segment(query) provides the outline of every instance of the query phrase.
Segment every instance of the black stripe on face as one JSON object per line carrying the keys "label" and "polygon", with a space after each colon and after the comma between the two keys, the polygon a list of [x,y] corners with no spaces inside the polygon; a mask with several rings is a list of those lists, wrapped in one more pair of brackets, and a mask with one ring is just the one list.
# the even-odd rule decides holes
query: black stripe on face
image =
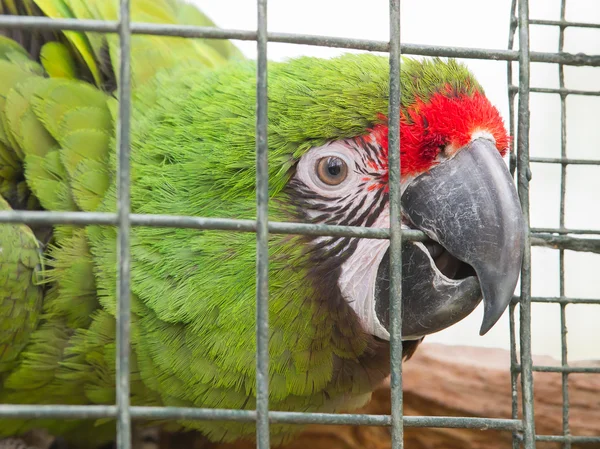
{"label": "black stripe on face", "polygon": [[[286,190],[292,203],[298,212],[298,219],[308,222],[322,224],[356,226],[372,226],[388,205],[387,180],[387,157],[382,147],[369,137],[360,137],[343,141],[343,146],[351,151],[344,153],[354,160],[354,169],[348,176],[354,176],[353,188],[349,192],[347,185],[340,185],[340,193],[336,195],[335,189],[321,191],[308,185],[296,176],[289,183]],[[343,239],[336,237],[313,237],[311,243],[311,253],[320,261],[335,259],[338,264],[343,251],[348,258],[355,249],[358,239]],[[324,155],[330,155],[329,151]]]}

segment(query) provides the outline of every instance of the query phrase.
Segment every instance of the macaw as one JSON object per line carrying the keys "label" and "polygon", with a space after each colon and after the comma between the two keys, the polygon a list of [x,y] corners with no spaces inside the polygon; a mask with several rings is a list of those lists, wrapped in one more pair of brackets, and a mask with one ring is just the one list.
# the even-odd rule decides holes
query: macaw
{"label": "macaw", "polygon": [[[503,160],[510,143],[502,118],[470,71],[455,60],[403,58],[401,73],[401,177],[402,227],[425,231],[428,242],[403,242],[402,310],[403,354],[408,359],[425,336],[460,321],[484,300],[483,334],[492,327],[509,304],[519,275],[524,235],[523,219],[513,182]],[[135,405],[255,409],[255,234],[136,226],[131,231],[131,402]],[[131,205],[132,213],[251,219],[255,217],[255,130],[256,66],[227,41],[136,35],[132,36]],[[56,33],[19,31],[0,38],[0,209],[116,212],[116,139],[119,79],[118,35],[70,31]],[[20,404],[115,404],[117,228],[101,225],[36,227],[0,223],[0,402]],[[269,239],[269,398],[271,410],[318,412],[348,411],[362,406],[389,372],[389,240],[270,234]],[[387,228],[389,224],[388,137],[389,59],[371,54],[350,54],[330,59],[307,57],[268,64],[269,220]],[[116,20],[117,0],[1,0],[3,13]],[[113,438],[114,420],[6,420],[0,427],[0,437],[14,436],[33,428],[43,428],[83,445]],[[132,21],[212,25],[200,11],[180,0],[133,0]],[[166,430],[199,430],[211,440],[228,441],[254,436],[254,423],[180,420],[160,423]],[[299,429],[296,425],[272,424],[272,442],[282,442]]]}

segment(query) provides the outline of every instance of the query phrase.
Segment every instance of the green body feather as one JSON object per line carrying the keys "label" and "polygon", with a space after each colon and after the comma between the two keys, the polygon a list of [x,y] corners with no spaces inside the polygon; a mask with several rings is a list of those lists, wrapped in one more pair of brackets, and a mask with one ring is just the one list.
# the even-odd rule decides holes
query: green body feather
{"label": "green body feather", "polygon": [[[37,327],[39,319],[39,314],[42,304],[43,290],[40,284],[42,267],[42,255],[37,239],[27,226],[14,224],[1,224],[0,229],[0,283],[1,287],[0,292],[0,381],[18,364],[18,356]],[[11,210],[10,206],[0,196],[0,210]]]}
{"label": "green body feather", "polygon": [[[137,227],[131,230],[132,346],[131,373],[132,404],[254,409],[255,405],[255,235],[244,233]],[[255,217],[255,63],[244,60],[229,42],[143,36],[132,37],[133,101],[131,148],[131,212],[251,219]],[[15,207],[70,211],[116,211],[115,80],[118,37],[67,31],[41,48],[41,66],[10,39],[0,38],[0,193]],[[45,252],[44,286],[39,285],[39,253],[32,232],[25,226],[1,225],[0,243],[18,237],[21,245],[15,255],[0,254],[0,307],[6,308],[17,291],[18,312],[2,313],[0,323],[0,403],[114,404],[115,392],[116,228],[97,226],[78,228],[57,225]],[[333,412],[363,405],[376,383],[388,374],[387,348],[363,333],[348,308],[329,303],[320,295],[319,279],[313,279],[305,237],[271,235],[269,283],[270,335],[270,409]],[[301,155],[311,147],[331,140],[364,134],[388,108],[388,59],[366,54],[326,60],[307,58],[269,65],[269,130],[270,220],[302,221],[285,188]],[[438,60],[424,63],[404,60],[402,89],[404,107],[451,82],[480,89],[463,66]],[[42,426],[73,439],[110,438],[115,424],[110,421],[9,421],[0,428],[0,437]],[[131,4],[134,21],[213,25],[201,12],[176,0],[136,1]],[[116,0],[34,0],[44,15],[116,20]],[[198,429],[214,440],[231,440],[254,435],[253,423],[195,421],[170,423],[169,429]],[[272,430],[275,441],[285,439],[296,426],[277,424]],[[19,343],[6,345],[13,334]],[[11,350],[5,361],[2,346]]]}

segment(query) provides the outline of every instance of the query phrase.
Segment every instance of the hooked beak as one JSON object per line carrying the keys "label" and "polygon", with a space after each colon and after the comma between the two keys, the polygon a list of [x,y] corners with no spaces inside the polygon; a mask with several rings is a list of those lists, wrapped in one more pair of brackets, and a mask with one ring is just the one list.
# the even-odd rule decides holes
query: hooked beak
{"label": "hooked beak", "polygon": [[[484,314],[480,335],[487,333],[504,312],[511,300],[520,272],[524,238],[524,221],[513,181],[495,145],[487,139],[480,138],[473,141],[454,156],[412,180],[402,195],[403,218],[409,223],[410,228],[423,230],[434,242],[404,242],[402,250],[402,334],[404,339],[415,339],[451,326],[470,314],[483,298]],[[375,286],[375,312],[380,323],[389,331],[389,258],[387,252],[379,266]]]}

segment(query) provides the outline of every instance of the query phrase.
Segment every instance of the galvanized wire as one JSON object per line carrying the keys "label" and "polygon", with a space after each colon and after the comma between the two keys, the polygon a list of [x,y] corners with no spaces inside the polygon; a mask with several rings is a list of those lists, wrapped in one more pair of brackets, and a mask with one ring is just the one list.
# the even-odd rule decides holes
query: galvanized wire
{"label": "galvanized wire", "polygon": [[[561,375],[562,397],[562,425],[563,437],[570,437],[569,416],[569,402],[568,379],[569,372],[563,371]],[[563,368],[568,368],[567,334],[566,311],[567,303],[560,303],[560,310],[561,342],[561,364]],[[567,93],[560,93],[561,159],[565,160],[567,156],[566,147],[567,143],[566,104]],[[567,164],[562,162],[561,166],[560,183],[560,197],[559,228],[565,228],[565,208]],[[565,297],[565,249],[559,248],[559,293],[560,297]],[[565,26],[561,24],[559,34],[558,53],[562,52],[564,48],[565,33]],[[559,89],[565,89],[565,82],[564,65],[559,64]],[[561,0],[561,22],[565,22],[566,0]],[[563,443],[563,449],[571,449],[571,441],[567,439]]]}
{"label": "galvanized wire", "polygon": [[[198,38],[242,40],[257,41],[257,31],[251,31],[180,25],[141,23],[131,23],[131,34],[141,34]],[[5,28],[56,30],[92,31],[104,33],[115,33],[118,29],[118,22],[77,19],[51,19],[45,18],[0,16],[0,27]],[[301,34],[279,33],[267,33],[267,41],[274,42],[382,52],[389,52],[389,42],[385,41],[346,38]],[[519,61],[519,51],[511,50],[499,50],[476,48],[465,48],[431,45],[401,44],[401,53],[411,55],[433,56],[472,59]],[[578,66],[600,66],[600,56],[595,55],[539,52],[530,52],[530,62],[560,63]]]}
{"label": "galvanized wire", "polygon": [[393,449],[400,449],[404,448],[402,372],[402,333],[401,329],[402,261],[401,195],[400,186],[400,109],[401,101],[400,78],[401,49],[400,40],[400,0],[389,0],[390,29],[389,80],[389,144],[389,161],[388,165],[389,175],[390,245],[390,326],[391,412],[391,422],[392,426],[391,441]]}
{"label": "galvanized wire", "polygon": [[257,64],[256,99],[256,184],[257,226],[256,237],[257,241],[256,262],[256,386],[257,390],[256,399],[256,433],[257,449],[268,449],[270,445],[269,418],[269,374],[268,370],[269,358],[268,295],[268,269],[269,265],[268,230],[268,210],[269,188],[268,174],[267,107],[267,0],[257,0],[258,25],[257,36],[257,49],[258,53]]}
{"label": "galvanized wire", "polygon": [[122,449],[129,449],[131,445],[130,386],[130,361],[131,301],[130,281],[131,273],[130,236],[130,214],[131,210],[130,197],[130,123],[131,107],[130,24],[130,0],[120,0],[120,9],[118,29],[120,43],[119,48],[119,117],[117,129],[117,223],[118,227],[117,244],[118,255],[117,260],[118,267],[117,286],[117,326],[116,333],[117,345],[116,378],[117,432],[117,448]]}
{"label": "galvanized wire", "polygon": [[542,366],[534,365],[533,370],[537,372],[565,373],[590,373],[588,374],[600,373],[600,366],[594,367],[589,366],[585,367],[565,366]]}
{"label": "galvanized wire", "polygon": [[[116,406],[98,405],[75,406],[61,405],[0,405],[0,417],[4,419],[43,418],[85,419],[114,418],[117,414]],[[131,406],[131,415],[133,419],[153,420],[158,419],[183,419],[187,420],[256,422],[257,411],[222,409],[189,408],[183,407],[165,407]],[[387,427],[392,426],[391,415],[343,414],[269,411],[269,421],[274,423],[309,424],[378,426]],[[523,429],[521,420],[490,418],[434,416],[403,416],[403,426],[407,427],[456,428],[464,428],[482,430],[500,430],[517,431]]]}
{"label": "galvanized wire", "polygon": [[[530,223],[529,184],[531,173],[529,163],[529,131],[530,97],[529,93],[530,81],[530,67],[529,16],[529,0],[519,0],[518,5],[519,33],[519,93],[518,116],[517,153],[518,191],[525,223],[529,230]],[[527,232],[525,237],[521,276],[520,313],[520,345],[521,367],[520,372],[522,388],[523,414],[523,442],[526,448],[535,448],[534,396],[533,389],[531,338],[531,239]]]}
{"label": "galvanized wire", "polygon": [[600,298],[585,298],[563,297],[532,297],[532,302],[543,303],[569,304],[600,304]]}
{"label": "galvanized wire", "polygon": [[[549,88],[535,87],[531,87],[530,92],[538,93],[561,94],[569,94],[585,96],[600,96],[600,91],[594,91],[573,89],[563,88]],[[509,90],[511,91],[518,92],[518,86],[510,85],[511,81],[509,81]]]}
{"label": "galvanized wire", "polygon": [[[511,415],[512,419],[518,419],[519,415],[518,388],[518,367],[517,342],[515,328],[515,311],[519,298],[515,297],[509,306],[509,327],[510,361],[511,395]],[[515,99],[518,89],[511,89],[513,78],[513,61],[507,61],[507,75],[509,118],[509,131],[512,136],[515,132],[515,118],[514,107]],[[518,24],[516,16],[517,0],[512,0],[510,14],[510,25],[508,41],[508,49],[511,50],[514,45],[514,40]],[[513,178],[514,176],[517,164],[514,139],[511,139],[509,153],[509,169]],[[512,445],[513,449],[518,449],[522,440],[522,433],[515,431],[512,434]]]}
{"label": "galvanized wire", "polygon": [[[586,159],[571,159],[567,157],[556,158],[540,157],[532,157],[529,162],[536,163],[564,164],[575,165],[588,165],[593,166],[597,165],[600,166],[600,160]],[[571,93],[566,89],[565,90],[556,92],[563,96],[565,96]],[[600,230],[595,230],[595,233],[600,233]]]}
{"label": "galvanized wire", "polygon": [[583,22],[570,22],[565,20],[565,17],[562,13],[565,9],[561,7],[561,16],[561,20],[557,21],[553,20],[531,20],[528,22],[532,25],[542,25],[557,26],[563,29],[568,27],[585,28],[591,28],[600,29],[600,24],[591,23]]}
{"label": "galvanized wire", "polygon": [[570,436],[566,437],[557,435],[539,435],[535,437],[537,441],[552,442],[566,442],[578,444],[596,444],[600,441],[600,437]]}
{"label": "galvanized wire", "polygon": [[[150,214],[130,214],[130,226],[167,227],[244,232],[256,232],[257,224],[255,220],[215,218]],[[0,223],[23,223],[31,225],[54,224],[65,224],[77,226],[85,226],[90,224],[109,225],[118,225],[118,215],[112,213],[90,212],[65,212],[12,210],[10,211],[0,211]],[[286,234],[347,237],[378,239],[389,239],[390,233],[388,228],[372,228],[357,226],[345,226],[303,223],[277,222],[269,221],[268,226],[269,232],[275,234]],[[579,230],[553,229],[549,228],[532,233],[532,245],[536,246],[559,247],[576,251],[600,252],[600,238],[591,239],[562,235],[554,235],[567,233],[580,234],[596,234],[600,235],[600,231],[590,230]],[[403,239],[407,241],[425,241],[429,239],[422,231],[406,229],[402,231]]]}

